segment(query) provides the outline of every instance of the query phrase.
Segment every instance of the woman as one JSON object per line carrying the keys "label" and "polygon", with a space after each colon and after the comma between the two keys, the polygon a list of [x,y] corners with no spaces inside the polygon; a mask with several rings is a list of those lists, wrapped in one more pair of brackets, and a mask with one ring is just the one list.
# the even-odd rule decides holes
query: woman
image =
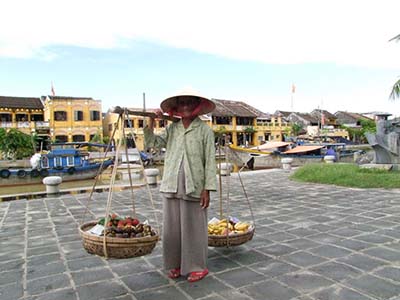
{"label": "woman", "polygon": [[161,108],[164,113],[181,117],[179,121],[170,124],[161,135],[154,135],[154,118],[150,119],[148,126],[144,130],[145,141],[146,147],[166,148],[163,177],[160,190],[164,197],[163,202],[163,256],[165,269],[169,271],[167,275],[171,278],[177,278],[183,275],[188,275],[188,281],[192,282],[200,280],[209,273],[206,265],[208,245],[207,219],[207,210],[210,199],[210,191],[216,191],[216,173],[214,133],[211,128],[197,116],[208,113],[215,109],[214,102],[198,95],[194,92],[185,92],[178,95],[168,98],[161,103]]}

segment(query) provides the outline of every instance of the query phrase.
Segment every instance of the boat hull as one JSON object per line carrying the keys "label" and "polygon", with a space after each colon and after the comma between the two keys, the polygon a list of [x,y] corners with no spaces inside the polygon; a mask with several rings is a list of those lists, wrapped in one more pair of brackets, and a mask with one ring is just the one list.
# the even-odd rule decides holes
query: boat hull
{"label": "boat hull", "polygon": [[[265,168],[282,168],[282,158],[292,158],[293,160],[291,164],[293,166],[300,166],[311,163],[320,163],[324,162],[324,155],[288,155],[268,152],[256,151],[252,152],[247,149],[243,149],[230,147],[229,150],[229,155],[228,159],[230,159],[239,166],[246,164],[250,169]],[[355,158],[354,153],[346,153],[346,155],[340,155],[338,161],[352,163]]]}
{"label": "boat hull", "polygon": [[[81,180],[90,179],[95,178],[101,165],[100,163],[97,163],[82,167],[73,166],[73,167],[60,169],[46,169],[38,170],[29,168],[19,169],[4,169],[0,170],[0,186],[9,186],[20,185],[35,184],[42,183],[44,177],[51,176],[57,176],[61,177],[63,182]],[[112,160],[103,162],[102,171],[112,164]],[[6,174],[5,170],[9,171],[8,176],[4,176],[8,174]]]}

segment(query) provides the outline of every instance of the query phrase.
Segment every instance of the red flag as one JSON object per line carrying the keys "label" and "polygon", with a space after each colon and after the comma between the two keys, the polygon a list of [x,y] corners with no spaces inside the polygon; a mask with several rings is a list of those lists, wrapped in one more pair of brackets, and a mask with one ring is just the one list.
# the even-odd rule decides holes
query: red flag
{"label": "red flag", "polygon": [[55,92],[54,87],[52,82],[51,85],[51,92],[52,96],[55,96]]}
{"label": "red flag", "polygon": [[296,87],[293,83],[292,86],[292,93],[295,93]]}

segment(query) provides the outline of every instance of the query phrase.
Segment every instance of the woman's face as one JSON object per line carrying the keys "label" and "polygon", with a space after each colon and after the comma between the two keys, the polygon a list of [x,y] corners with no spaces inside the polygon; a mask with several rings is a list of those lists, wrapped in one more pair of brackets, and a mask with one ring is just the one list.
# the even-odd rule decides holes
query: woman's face
{"label": "woman's face", "polygon": [[201,100],[191,97],[185,96],[181,96],[177,98],[177,107],[176,111],[184,118],[186,117],[187,118],[192,116],[192,113],[197,106],[199,105],[200,101]]}

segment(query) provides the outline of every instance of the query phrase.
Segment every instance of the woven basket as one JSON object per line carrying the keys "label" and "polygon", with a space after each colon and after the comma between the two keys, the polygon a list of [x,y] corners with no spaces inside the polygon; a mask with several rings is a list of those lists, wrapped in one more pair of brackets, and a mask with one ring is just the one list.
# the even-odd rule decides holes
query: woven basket
{"label": "woven basket", "polygon": [[213,247],[224,247],[237,246],[245,243],[251,240],[253,237],[255,231],[255,227],[253,225],[247,232],[238,234],[230,234],[229,236],[223,235],[208,235],[208,246]]}
{"label": "woven basket", "polygon": [[[141,256],[151,253],[159,239],[159,235],[157,234],[153,236],[140,237],[136,238],[126,238],[106,237],[107,256],[114,258],[127,258]],[[97,222],[90,222],[84,224],[80,226],[79,230],[82,238],[83,246],[88,253],[95,254],[102,256],[105,256],[103,243],[104,237],[102,236],[97,236],[87,232],[89,230],[97,224]]]}

